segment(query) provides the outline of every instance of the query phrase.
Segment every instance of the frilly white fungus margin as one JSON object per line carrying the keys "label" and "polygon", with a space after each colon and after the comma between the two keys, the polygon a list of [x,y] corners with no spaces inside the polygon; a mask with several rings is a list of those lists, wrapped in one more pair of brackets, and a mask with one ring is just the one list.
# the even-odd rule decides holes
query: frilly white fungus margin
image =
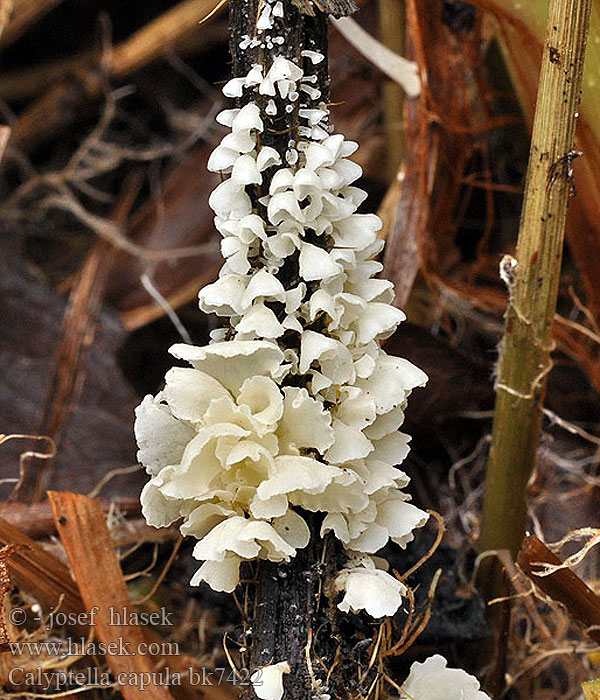
{"label": "frilly white fungus margin", "polygon": [[283,681],[283,675],[292,671],[287,661],[265,666],[254,671],[250,678],[255,693],[260,700],[281,700],[284,694]]}
{"label": "frilly white fungus margin", "polygon": [[385,569],[377,567],[380,563],[387,569],[387,562],[379,558],[363,556],[357,561],[351,561],[349,567],[342,570],[336,578],[335,583],[336,589],[345,592],[344,598],[338,606],[343,612],[357,612],[364,609],[369,615],[375,618],[393,615],[397,609],[397,600],[406,593],[406,587],[394,577],[388,575]]}
{"label": "frilly white fungus margin", "polygon": [[461,669],[453,669],[447,668],[447,662],[445,658],[439,655],[434,655],[421,663],[417,662],[413,663],[408,677],[402,687],[402,692],[399,700],[439,700],[442,695],[445,700],[490,700],[489,696],[481,690],[478,680]]}
{"label": "frilly white fungus margin", "polygon": [[[361,176],[361,167],[347,159],[358,146],[331,131],[328,106],[322,101],[313,69],[324,57],[315,51],[304,51],[299,64],[275,53],[280,45],[281,3],[264,2],[256,37],[243,39],[244,46],[264,45],[270,49],[267,67],[255,64],[246,76],[232,78],[223,89],[225,96],[247,98],[245,107],[222,111],[216,120],[230,129],[210,157],[207,167],[224,178],[209,197],[225,260],[218,280],[199,291],[200,309],[226,319],[208,346],[175,345],[170,352],[189,366],[170,369],[162,392],[145,398],[135,412],[139,459],[151,477],[140,497],[147,522],[159,528],[181,520],[181,533],[197,538],[193,556],[204,562],[191,580],[194,586],[205,580],[214,590],[232,592],[239,583],[241,562],[258,559],[286,563],[308,544],[311,533],[302,513],[322,513],[321,537],[330,532],[345,545],[350,560],[335,581],[343,595],[339,608],[344,611],[365,610],[375,618],[394,614],[401,604],[404,586],[369,558],[391,540],[403,547],[413,539],[413,530],[424,525],[429,515],[412,505],[403,489],[410,479],[396,467],[408,453],[409,436],[400,432],[409,393],[426,382],[427,376],[407,360],[387,355],[380,346],[405,317],[393,304],[393,284],[375,277],[383,267],[375,259],[384,244],[376,235],[382,224],[377,215],[356,213],[367,194],[352,184]],[[298,115],[299,128],[282,153],[262,142],[262,135],[281,112]]]}
{"label": "frilly white fungus margin", "polygon": [[[461,669],[447,668],[447,660],[440,655],[434,655],[422,662],[416,662],[412,664],[409,675],[401,687],[401,691],[398,700],[439,700],[443,696],[444,700],[490,700],[489,696],[480,689],[480,685],[477,679]],[[282,700],[284,694],[283,683],[283,675],[290,672],[290,667],[286,661],[259,668],[251,677],[255,694],[262,700]]]}

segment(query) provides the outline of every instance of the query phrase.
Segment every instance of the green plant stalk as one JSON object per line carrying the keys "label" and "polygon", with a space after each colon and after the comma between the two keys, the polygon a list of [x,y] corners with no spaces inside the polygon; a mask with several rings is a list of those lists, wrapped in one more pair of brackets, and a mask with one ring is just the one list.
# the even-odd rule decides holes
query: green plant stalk
{"label": "green plant stalk", "polygon": [[[519,233],[515,266],[505,265],[506,279],[511,291],[499,361],[492,440],[486,478],[483,516],[479,550],[509,549],[516,556],[525,530],[527,513],[527,486],[535,461],[540,429],[546,379],[551,367],[551,327],[556,308],[568,199],[572,190],[572,164],[575,128],[580,99],[584,60],[592,0],[551,0],[543,55],[524,202]],[[497,587],[490,583],[487,592],[493,595]]]}

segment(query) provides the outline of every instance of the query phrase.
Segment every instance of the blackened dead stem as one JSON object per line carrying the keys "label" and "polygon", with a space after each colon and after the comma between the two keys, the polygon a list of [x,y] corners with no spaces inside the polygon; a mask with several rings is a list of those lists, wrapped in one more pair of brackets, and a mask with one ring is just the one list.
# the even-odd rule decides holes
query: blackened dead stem
{"label": "blackened dead stem", "polygon": [[[334,538],[319,538],[320,519],[316,514],[303,513],[313,535],[308,547],[299,551],[290,563],[278,564],[262,560],[247,568],[247,618],[245,622],[245,640],[248,644],[248,653],[243,655],[243,665],[251,669],[285,661],[289,663],[292,672],[284,676],[286,700],[305,700],[326,693],[338,699],[353,696],[351,676],[356,677],[356,669],[352,667],[350,650],[344,648],[344,637],[339,627],[342,615],[327,594],[343,557]],[[322,10],[338,15],[353,11],[351,2],[317,2],[284,0],[284,43],[272,51],[302,65],[301,52],[306,49],[328,56],[328,17]],[[240,44],[245,36],[254,37],[261,0],[230,0],[230,16],[232,71],[234,77],[246,75],[254,64],[268,65],[270,50],[258,47],[242,49]],[[269,97],[261,96],[258,103],[266,126],[261,143],[274,147],[284,159],[289,140],[297,139],[298,111],[286,112],[283,101],[276,95],[278,118],[265,119],[265,108]],[[312,69],[317,75],[316,87],[321,93],[319,101],[328,101],[329,93],[328,61],[324,60]],[[296,282],[297,270],[284,268],[277,274],[287,289]],[[257,697],[250,686],[245,689],[245,698]],[[257,195],[254,204],[260,209]]]}

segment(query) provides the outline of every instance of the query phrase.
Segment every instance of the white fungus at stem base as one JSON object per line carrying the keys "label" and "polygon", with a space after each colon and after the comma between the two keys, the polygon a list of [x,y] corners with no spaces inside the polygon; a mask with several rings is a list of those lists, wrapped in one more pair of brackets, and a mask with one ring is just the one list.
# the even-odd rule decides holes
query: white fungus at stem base
{"label": "white fungus at stem base", "polygon": [[477,679],[461,669],[453,669],[447,668],[447,662],[445,658],[439,655],[434,655],[421,663],[415,662],[411,667],[410,674],[402,686],[402,691],[398,700],[440,700],[442,692],[444,700],[490,700],[489,696],[480,690],[480,685]]}
{"label": "white fungus at stem base", "polygon": [[[240,564],[257,559],[286,563],[308,544],[311,533],[302,513],[321,514],[320,537],[332,532],[348,552],[348,565],[336,576],[341,611],[365,611],[374,617],[394,614],[401,604],[405,587],[370,557],[391,541],[404,548],[429,516],[409,502],[407,475],[397,468],[409,452],[409,436],[399,432],[410,391],[425,384],[427,376],[405,359],[389,356],[380,346],[406,317],[393,306],[393,284],[375,277],[383,267],[376,259],[384,244],[376,236],[382,224],[377,215],[356,213],[367,194],[353,185],[362,170],[348,158],[358,146],[331,131],[328,108],[315,85],[315,66],[324,59],[318,52],[305,51],[299,64],[280,54],[284,18],[279,3],[265,0],[259,21],[271,37],[266,66],[254,64],[246,76],[232,78],[224,87],[225,96],[244,97],[247,105],[221,112],[216,121],[230,129],[210,157],[208,167],[225,177],[209,197],[225,260],[217,281],[200,290],[200,309],[224,318],[224,327],[212,332],[209,346],[175,345],[170,352],[189,366],[170,369],[162,392],[145,398],[136,411],[137,455],[151,477],[141,496],[144,517],[157,528],[181,521],[181,533],[197,538],[194,557],[204,562],[192,579],[193,586],[205,581],[215,590],[233,592],[240,580]],[[261,140],[283,112],[296,112],[300,128],[285,144],[284,154]],[[261,31],[245,45],[264,44]]]}
{"label": "white fungus at stem base", "polygon": [[281,700],[284,694],[283,677],[284,674],[290,673],[291,669],[287,662],[280,662],[278,663],[265,666],[254,671],[250,678],[255,693],[260,700]]}
{"label": "white fungus at stem base", "polygon": [[[428,658],[423,662],[414,662],[411,667],[409,675],[401,687],[401,691],[398,700],[440,700],[443,692],[443,700],[490,700],[489,696],[480,690],[480,685],[477,679],[461,669],[448,668],[446,659],[440,655],[435,655]],[[254,691],[260,700],[281,700],[284,696],[284,682],[283,675],[290,672],[290,665],[286,662],[280,662],[256,670],[251,677]]]}

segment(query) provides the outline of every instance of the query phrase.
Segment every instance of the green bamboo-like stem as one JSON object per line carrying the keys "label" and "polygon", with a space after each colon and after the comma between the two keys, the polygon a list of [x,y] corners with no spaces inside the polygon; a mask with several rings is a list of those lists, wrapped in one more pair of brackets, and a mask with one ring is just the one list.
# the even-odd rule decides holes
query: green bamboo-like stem
{"label": "green bamboo-like stem", "polygon": [[[600,203],[600,182],[596,175],[600,169],[600,7],[597,2],[592,5],[586,62],[583,79],[583,93],[580,111],[581,115],[578,131],[578,138],[586,157],[577,166],[578,188],[581,194],[569,215],[567,226],[567,239],[574,262],[581,275],[581,285],[585,293],[586,304],[596,319],[600,319],[600,257],[590,254],[590,250],[596,247],[600,236],[600,225],[597,214]],[[509,69],[528,122],[532,124],[540,63],[545,31],[545,24],[548,14],[549,0],[472,0],[476,5],[491,12],[499,21],[499,35]]]}
{"label": "green bamboo-like stem", "polygon": [[592,0],[551,0],[546,35],[522,215],[515,261],[504,261],[505,277],[511,291],[499,363],[493,433],[487,473],[482,528],[479,543],[480,550],[507,549],[516,555],[526,526],[527,485],[536,457],[546,380],[551,367],[551,327],[555,311],[561,264],[567,204],[573,187],[571,166],[573,157],[575,126],[579,108],[584,60]]}

